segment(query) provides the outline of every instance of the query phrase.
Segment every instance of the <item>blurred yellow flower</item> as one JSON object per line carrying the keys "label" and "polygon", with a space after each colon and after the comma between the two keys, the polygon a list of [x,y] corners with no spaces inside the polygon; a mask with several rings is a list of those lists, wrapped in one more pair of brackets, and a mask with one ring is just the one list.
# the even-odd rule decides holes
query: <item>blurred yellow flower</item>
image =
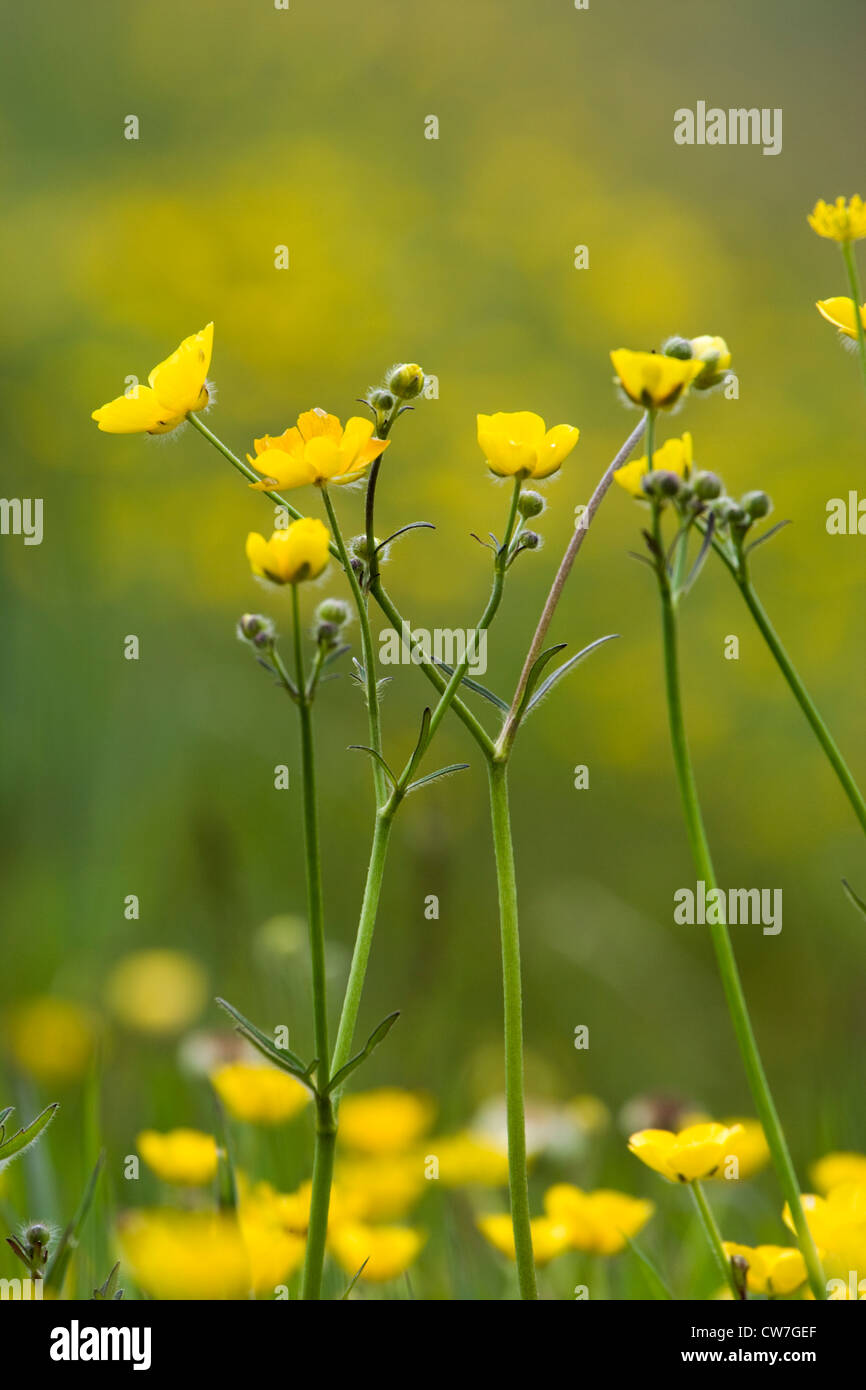
{"label": "blurred yellow flower", "polygon": [[[770,1152],[763,1129],[759,1121],[751,1118],[734,1117],[723,1119],[722,1123],[733,1131],[726,1146],[726,1158],[736,1157],[738,1169],[736,1176],[730,1166],[725,1175],[729,1180],[750,1178],[766,1166],[770,1159]],[[680,1123],[685,1127],[712,1122],[710,1116],[697,1112],[681,1116]]]}
{"label": "blurred yellow flower", "polygon": [[346,1096],[341,1102],[339,1118],[340,1140],[344,1145],[371,1154],[383,1154],[403,1151],[409,1148],[429,1129],[435,1115],[435,1105],[427,1095],[388,1087]]}
{"label": "blurred yellow flower", "polygon": [[[663,470],[672,472],[683,478],[687,478],[691,470],[693,455],[691,433],[685,432],[682,437],[669,439],[653,453],[653,470]],[[630,461],[617,470],[613,475],[616,482],[632,496],[643,500],[647,500],[641,485],[642,478],[649,470],[647,455]]]}
{"label": "blurred yellow flower", "polygon": [[523,411],[511,413],[477,414],[477,434],[478,442],[492,472],[499,476],[519,476],[541,480],[554,474],[578,442],[579,430],[571,425],[561,424],[548,430],[542,417],[532,412]]}
{"label": "blurred yellow flower", "polygon": [[[854,300],[846,297],[835,297],[824,301],[817,301],[816,306],[823,317],[839,330],[840,334],[853,340],[857,339],[857,331]],[[859,310],[862,325],[866,328],[866,303]]]}
{"label": "blurred yellow flower", "polygon": [[337,1220],[343,1211],[358,1221],[386,1221],[402,1218],[418,1200],[425,1185],[423,1159],[414,1153],[348,1159],[338,1162],[334,1184],[338,1194],[336,1206],[331,1212],[331,1222]]}
{"label": "blurred yellow flower", "polygon": [[43,995],[25,1003],[12,1012],[9,1024],[9,1041],[13,1057],[20,1068],[42,1081],[62,1083],[77,1080],[84,1074],[93,1054],[97,1036],[96,1021],[89,1011],[72,1001]]}
{"label": "blurred yellow flower", "polygon": [[130,1027],[146,1033],[167,1034],[178,1032],[192,1022],[202,1012],[207,996],[207,980],[204,970],[194,958],[184,953],[168,949],[155,949],[133,953],[123,958],[114,968],[107,983],[106,992],[109,1004],[120,1020]]}
{"label": "blurred yellow flower", "polygon": [[137,1148],[145,1162],[159,1178],[170,1183],[193,1186],[203,1185],[213,1180],[217,1170],[217,1145],[213,1136],[194,1129],[180,1128],[169,1132],[143,1131],[137,1138]]}
{"label": "blurred yellow flower", "polygon": [[438,1179],[444,1187],[453,1188],[467,1186],[504,1186],[508,1180],[508,1159],[506,1151],[468,1131],[449,1136],[435,1139],[430,1142],[430,1153],[438,1159]]}
{"label": "blurred yellow flower", "polygon": [[286,489],[312,484],[344,484],[354,482],[388,446],[387,442],[373,437],[373,421],[359,417],[350,417],[344,428],[337,417],[317,408],[299,415],[296,426],[288,428],[281,436],[272,437],[268,435],[254,441],[255,455],[247,455],[248,461],[263,477],[251,486],[257,490],[268,490],[276,486]]}
{"label": "blurred yellow flower", "polygon": [[150,371],[147,387],[133,384],[126,393],[93,412],[92,417],[102,431],[115,434],[146,433],[156,434],[169,432],[183,422],[189,412],[202,410],[208,403],[208,392],[205,384],[212,357],[213,327],[211,322],[200,332],[185,339],[171,356]]}
{"label": "blurred yellow flower", "polygon": [[286,1073],[265,1064],[230,1063],[218,1069],[211,1077],[212,1084],[229,1113],[236,1119],[254,1124],[277,1125],[287,1122],[301,1111],[310,1100],[310,1093],[304,1085]]}
{"label": "blurred yellow flower", "polygon": [[744,1130],[741,1124],[728,1126],[716,1123],[691,1125],[677,1134],[667,1130],[649,1129],[633,1134],[628,1141],[630,1150],[648,1166],[672,1181],[688,1182],[718,1176],[723,1177],[726,1160],[734,1154],[734,1146],[743,1140]]}
{"label": "blurred yellow flower", "polygon": [[567,1103],[566,1109],[576,1120],[582,1130],[589,1134],[596,1134],[601,1132],[609,1126],[611,1118],[609,1107],[599,1098],[588,1093],[576,1096]]}
{"label": "blurred yellow flower", "polygon": [[723,1249],[728,1257],[740,1256],[748,1262],[747,1287],[750,1293],[770,1296],[784,1296],[792,1292],[806,1281],[807,1273],[804,1259],[799,1249],[770,1245],[751,1247],[730,1242],[723,1242]]}
{"label": "blurred yellow flower", "polygon": [[831,204],[819,199],[808,218],[809,224],[818,235],[843,243],[861,239],[866,236],[866,206],[861,198],[857,195],[852,196],[850,200],[841,195]]}
{"label": "blurred yellow flower", "polygon": [[826,1195],[832,1189],[843,1184],[852,1182],[866,1185],[866,1155],[854,1152],[832,1152],[817,1160],[810,1169],[810,1176],[819,1192]]}
{"label": "blurred yellow flower", "polygon": [[668,408],[674,405],[691,383],[704,369],[704,362],[695,359],[683,360],[658,353],[618,349],[609,354],[621,386],[632,401],[647,408]]}
{"label": "blurred yellow flower", "polygon": [[[530,1221],[534,1259],[537,1266],[544,1265],[569,1248],[568,1230],[565,1226],[546,1217],[536,1217]],[[492,1214],[479,1217],[476,1224],[483,1235],[493,1247],[513,1261],[515,1257],[514,1235],[511,1216],[507,1214]]]}
{"label": "blurred yellow flower", "polygon": [[328,1244],[339,1264],[348,1275],[354,1276],[364,1264],[360,1279],[369,1282],[386,1282],[404,1273],[417,1257],[427,1238],[415,1229],[399,1226],[373,1226],[354,1222],[338,1225],[328,1233]]}
{"label": "blurred yellow flower", "polygon": [[239,1219],[242,1238],[249,1262],[252,1291],[257,1295],[274,1294],[277,1286],[290,1277],[300,1266],[304,1258],[306,1243],[305,1238],[281,1228],[278,1224],[246,1212],[241,1208]]}
{"label": "blurred yellow flower", "polygon": [[609,1255],[619,1253],[631,1238],[637,1235],[656,1211],[653,1203],[614,1190],[602,1189],[586,1192],[573,1185],[562,1183],[548,1189],[544,1201],[546,1213],[555,1226],[565,1228],[569,1246],[574,1249],[594,1254]]}
{"label": "blurred yellow flower", "polygon": [[293,584],[317,578],[328,564],[330,533],[320,519],[304,518],[293,522],[286,528],[274,531],[269,541],[258,533],[249,533],[246,544],[246,554],[254,574],[278,585]]}
{"label": "blurred yellow flower", "polygon": [[729,371],[732,363],[732,355],[725,339],[719,336],[701,335],[690,340],[693,360],[698,361],[702,364],[702,370],[695,384],[700,387],[706,382],[710,384],[717,382]]}
{"label": "blurred yellow flower", "polygon": [[197,1211],[185,1212],[163,1209],[133,1211],[121,1219],[118,1232],[121,1253],[136,1283],[150,1296],[164,1300],[199,1299],[242,1299],[248,1296],[252,1282],[250,1262],[237,1220],[227,1213]]}
{"label": "blurred yellow flower", "polygon": [[[805,1217],[828,1275],[845,1278],[853,1271],[861,1279],[866,1280],[866,1183],[859,1181],[848,1181],[832,1188],[826,1195],[804,1194],[801,1198]],[[789,1229],[794,1230],[791,1214],[786,1204],[782,1217]]]}

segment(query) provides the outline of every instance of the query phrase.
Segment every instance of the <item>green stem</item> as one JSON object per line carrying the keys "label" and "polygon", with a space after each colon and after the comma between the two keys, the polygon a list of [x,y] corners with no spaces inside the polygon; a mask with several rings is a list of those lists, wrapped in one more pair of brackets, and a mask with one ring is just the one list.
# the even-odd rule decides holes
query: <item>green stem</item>
{"label": "green stem", "polygon": [[866,802],[835,741],[829,731],[821,715],[804,686],[747,576],[732,570],[741,593],[758,627],[790,688],[833,768],[862,828],[866,833]]}
{"label": "green stem", "polygon": [[528,1300],[538,1299],[531,1233],[526,1154],[523,1049],[523,1011],[516,881],[509,807],[506,763],[490,760],[488,765],[492,828],[495,853],[500,913],[503,983],[505,1076],[510,1198],[517,1270],[521,1298]]}
{"label": "green stem", "polygon": [[394,812],[387,807],[377,813],[354,950],[341,1013],[331,1066],[331,1076],[335,1075],[350,1058],[378,910],[385,864]]}
{"label": "green stem", "polygon": [[866,338],[861,311],[860,287],[855,254],[853,245],[849,240],[841,244],[842,253],[846,268],[852,294],[859,355],[862,375],[866,386]]}
{"label": "green stem", "polygon": [[321,1297],[321,1291],[336,1143],[336,1123],[331,1098],[318,1096],[316,1100],[316,1128],[309,1224],[302,1281],[301,1299],[307,1301],[318,1301]]}
{"label": "green stem", "polygon": [[646,430],[647,468],[648,473],[654,470],[655,432],[656,409],[647,409],[645,419]]}
{"label": "green stem", "polygon": [[[710,924],[710,931],[726,1000],[752,1094],[770,1150],[779,1182],[791,1213],[797,1236],[807,1267],[810,1285],[816,1299],[827,1298],[822,1268],[803,1210],[797,1177],[759,1053],[727,925],[722,922]],[[716,889],[717,883],[701,811],[687,740],[681,697],[678,656],[676,615],[666,574],[658,573],[662,607],[665,678],[672,748],[690,847],[696,870],[709,891]]]}
{"label": "green stem", "polygon": [[740,1301],[740,1294],[731,1262],[724,1250],[721,1234],[700,1182],[696,1180],[689,1184],[702,1227],[720,1270],[736,1301]]}

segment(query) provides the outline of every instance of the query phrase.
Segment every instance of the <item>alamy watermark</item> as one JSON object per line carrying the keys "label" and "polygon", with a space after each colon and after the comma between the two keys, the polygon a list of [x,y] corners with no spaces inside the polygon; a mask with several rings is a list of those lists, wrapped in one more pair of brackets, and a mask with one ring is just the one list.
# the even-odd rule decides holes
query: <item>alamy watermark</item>
{"label": "alamy watermark", "polygon": [[734,888],[726,890],[715,888],[707,889],[706,881],[700,880],[695,889],[687,888],[677,889],[674,894],[674,921],[679,925],[687,924],[712,925],[722,924],[735,925],[741,924],[762,925],[764,935],[777,935],[782,929],[782,889]]}
{"label": "alamy watermark", "polygon": [[413,629],[404,621],[399,632],[391,628],[380,633],[380,660],[382,664],[423,664],[432,662],[453,667],[466,663],[468,672],[473,675],[485,674],[487,667],[487,632],[470,629]]}
{"label": "alamy watermark", "polygon": [[0,534],[7,535],[23,536],[25,545],[40,545],[43,538],[43,498],[1,498],[0,503]]}
{"label": "alamy watermark", "polygon": [[697,101],[695,109],[679,108],[674,113],[674,142],[681,145],[762,145],[764,155],[777,156],[782,150],[782,108],[728,108],[708,107],[706,101]]}

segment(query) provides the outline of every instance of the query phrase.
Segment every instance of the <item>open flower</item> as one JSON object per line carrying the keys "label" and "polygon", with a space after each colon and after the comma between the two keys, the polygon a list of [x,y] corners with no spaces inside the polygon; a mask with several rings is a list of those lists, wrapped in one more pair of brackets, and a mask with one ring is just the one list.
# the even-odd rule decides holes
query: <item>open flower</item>
{"label": "open flower", "polygon": [[94,411],[92,416],[101,431],[116,434],[145,433],[156,434],[169,432],[181,424],[190,412],[203,410],[209,399],[206,380],[212,357],[213,327],[212,322],[198,333],[185,339],[172,355],[156,366],[148,375],[148,386],[132,385],[128,392]]}
{"label": "open flower", "polygon": [[555,1184],[545,1193],[544,1205],[548,1216],[556,1227],[565,1227],[570,1248],[589,1253],[607,1255],[619,1253],[630,1239],[639,1233],[654,1213],[654,1203],[613,1190],[602,1189],[586,1192],[571,1184]]}
{"label": "open flower", "polygon": [[[544,1265],[570,1247],[567,1227],[546,1217],[537,1217],[530,1220],[530,1227],[535,1265]],[[515,1260],[515,1250],[513,1224],[510,1215],[504,1213],[482,1216],[477,1219],[477,1227],[492,1246],[511,1260]]]}
{"label": "open flower", "polygon": [[[819,301],[815,304],[820,314],[838,330],[840,334],[853,340],[858,339],[854,300],[847,297],[835,297],[824,301]],[[859,310],[862,325],[866,328],[866,303]]]}
{"label": "open flower", "polygon": [[260,533],[249,533],[246,544],[246,554],[254,574],[278,585],[293,584],[317,578],[326,567],[329,557],[330,533],[320,520],[312,518],[301,518],[283,529],[275,531],[268,541]]}
{"label": "open flower", "polygon": [[242,1299],[248,1296],[252,1283],[250,1261],[237,1220],[229,1214],[203,1211],[185,1212],[162,1209],[132,1211],[121,1220],[118,1233],[121,1253],[137,1284],[152,1297],[163,1300],[204,1299]]}
{"label": "open flower", "polygon": [[351,417],[343,428],[338,417],[316,408],[299,415],[296,425],[277,437],[265,436],[254,441],[255,455],[247,455],[248,461],[264,476],[251,486],[258,490],[268,490],[276,486],[285,489],[312,484],[348,484],[361,477],[369,465],[387,448],[388,441],[373,438],[373,421],[359,417]]}
{"label": "open flower", "polygon": [[53,1084],[78,1080],[88,1069],[97,1042],[97,1023],[89,1010],[72,1001],[52,996],[40,996],[28,1001],[12,1012],[8,1028],[8,1037],[13,1056],[18,1066],[41,1081]]}
{"label": "open flower", "polygon": [[401,1226],[373,1226],[360,1223],[344,1223],[329,1231],[328,1244],[338,1262],[347,1274],[354,1276],[363,1264],[360,1279],[367,1282],[386,1282],[403,1274],[417,1256],[425,1243],[425,1236],[415,1229]]}
{"label": "open flower", "polygon": [[309,1102],[310,1094],[306,1087],[286,1073],[268,1065],[230,1063],[218,1069],[211,1077],[211,1081],[220,1099],[233,1117],[239,1120],[262,1125],[278,1125],[290,1120]]}
{"label": "open flower", "polygon": [[[831,1276],[845,1278],[853,1271],[859,1279],[866,1281],[866,1183],[859,1181],[847,1181],[831,1189],[825,1197],[813,1194],[803,1194],[801,1200],[806,1221],[820,1254],[826,1272]],[[786,1203],[782,1218],[790,1230],[795,1230],[790,1211]]]}
{"label": "open flower", "polygon": [[498,412],[492,415],[478,414],[477,419],[477,434],[478,442],[492,472],[499,476],[519,476],[541,480],[554,474],[579,440],[579,429],[563,423],[548,430],[542,417],[532,412],[523,411],[511,413]]}
{"label": "open flower", "polygon": [[209,1183],[215,1177],[217,1169],[217,1145],[213,1136],[193,1129],[182,1128],[164,1133],[151,1130],[144,1131],[138,1136],[137,1146],[142,1158],[158,1177],[167,1182],[187,1186],[199,1186]]}
{"label": "open flower", "polygon": [[[653,470],[662,470],[673,473],[682,478],[687,478],[691,470],[693,454],[691,433],[685,432],[682,437],[669,439],[653,453]],[[646,501],[646,495],[642,489],[641,480],[649,470],[647,455],[630,461],[614,472],[614,480],[633,497]]]}
{"label": "open flower", "polygon": [[748,1263],[747,1284],[750,1293],[771,1296],[784,1296],[792,1292],[805,1282],[807,1274],[804,1258],[799,1249],[769,1245],[751,1247],[731,1242],[723,1242],[723,1249],[729,1258],[740,1256]]}
{"label": "open flower", "polygon": [[398,1088],[385,1087],[345,1097],[340,1104],[340,1140],[345,1146],[370,1154],[400,1153],[407,1150],[429,1129],[435,1114],[435,1106],[428,1096]]}
{"label": "open flower", "polygon": [[702,360],[691,358],[686,360],[657,353],[622,349],[611,351],[610,356],[620,384],[625,392],[635,404],[651,409],[670,408],[677,402],[690,385],[704,370],[706,364]]}
{"label": "open flower", "polygon": [[506,1151],[485,1138],[467,1131],[431,1140],[430,1151],[438,1160],[439,1181],[444,1187],[455,1188],[465,1186],[505,1186],[508,1181],[508,1159]]}
{"label": "open flower", "polygon": [[811,1178],[818,1190],[825,1195],[834,1188],[844,1183],[855,1182],[866,1186],[866,1155],[855,1152],[831,1152],[815,1162],[810,1169]]}
{"label": "open flower", "polygon": [[818,235],[842,243],[849,242],[866,237],[866,205],[858,195],[853,195],[849,201],[842,196],[837,197],[834,203],[830,204],[821,199],[817,202],[812,213],[808,215],[809,224]]}
{"label": "open flower", "polygon": [[687,1182],[725,1175],[723,1171],[726,1160],[735,1154],[735,1145],[744,1137],[743,1125],[726,1126],[716,1123],[705,1123],[691,1126],[677,1133],[665,1130],[649,1129],[633,1134],[628,1141],[630,1150],[648,1166],[671,1181]]}

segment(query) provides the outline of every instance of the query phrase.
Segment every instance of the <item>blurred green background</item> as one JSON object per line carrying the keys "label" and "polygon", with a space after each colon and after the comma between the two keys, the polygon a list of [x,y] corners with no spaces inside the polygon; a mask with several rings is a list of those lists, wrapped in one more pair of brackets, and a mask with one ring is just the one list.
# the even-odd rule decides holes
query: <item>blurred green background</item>
{"label": "blurred green background", "polygon": [[[287,606],[260,593],[242,553],[248,529],[267,529],[271,511],[190,427],[165,439],[102,437],[88,416],[210,319],[216,321],[211,426],[240,454],[314,404],[346,417],[391,361],[416,360],[439,379],[439,395],[400,422],[379,489],[382,534],[415,519],[435,523],[396,546],[385,577],[402,610],[425,627],[469,626],[486,598],[489,556],[468,535],[501,528],[508,494],[489,480],[475,441],[475,411],[528,409],[581,426],[581,442],[547,492],[543,549],[516,565],[489,647],[488,684],[508,694],[578,505],[636,420],[617,400],[607,353],[614,346],[655,347],[668,333],[723,333],[733,349],[740,399],[694,398],[668,428],[692,430],[699,464],[721,471],[732,493],[765,486],[792,525],[756,559],[757,587],[855,772],[866,779],[861,738],[866,614],[862,538],[827,536],[825,502],[863,484],[863,400],[855,360],[841,353],[813,301],[847,292],[837,248],[811,234],[805,218],[816,198],[863,190],[862,6],[855,0],[822,7],[795,0],[735,0],[723,7],[627,0],[579,12],[566,0],[433,0],[423,5],[201,0],[130,7],[92,0],[85,12],[52,1],[7,15],[3,56],[0,327],[3,495],[45,498],[44,544],[2,537],[2,1006],[5,1013],[31,995],[56,994],[106,1013],[105,982],[114,963],[133,950],[170,946],[194,954],[218,992],[264,1023],[289,1022],[294,1045],[309,1052],[305,948],[270,955],[261,923],[304,910],[298,750],[291,710],[233,637],[238,614],[265,606],[287,630]],[[574,649],[607,631],[621,634],[543,705],[517,746],[513,794],[525,964],[528,1088],[541,1100],[593,1092],[615,1111],[636,1094],[667,1093],[723,1114],[752,1112],[704,930],[672,925],[673,890],[694,882],[677,800],[663,706],[656,603],[651,576],[627,558],[642,518],[618,491],[588,538],[551,635]],[[784,931],[734,930],[760,1041],[798,1161],[863,1144],[864,931],[839,886],[843,874],[866,891],[866,856],[853,816],[726,574],[711,562],[683,614],[686,715],[721,882],[784,889]],[[440,733],[434,765],[467,757],[472,770],[409,801],[397,822],[361,1026],[399,1007],[401,1023],[364,1078],[432,1091],[451,1127],[501,1087],[498,935],[483,767],[455,721]],[[369,765],[346,745],[366,741],[362,699],[345,675],[324,689],[318,713],[332,999],[345,976],[372,828]],[[113,1183],[140,1127],[212,1122],[207,1090],[178,1072],[175,1040],[153,1041],[108,1021],[101,1107]],[[697,102],[784,108],[784,152],[674,145],[673,111]],[[385,700],[386,748],[398,762],[409,750],[428,691],[418,671],[400,667]],[[68,1207],[80,1173],[84,1107],[77,1087],[58,1090],[64,1109],[48,1140],[69,1184],[54,1217]],[[613,1141],[607,1179],[660,1194]],[[347,533],[361,529],[361,494],[337,495]],[[25,1080],[4,1063],[6,1092],[26,1103]],[[273,765],[289,763],[293,789],[273,790]],[[334,571],[303,600],[343,591]],[[740,636],[740,661],[723,660],[725,635]],[[589,764],[590,790],[572,788],[575,764]],[[140,661],[122,659],[126,634],[140,637]],[[589,1052],[573,1048],[576,1025],[590,1026]],[[439,921],[424,920],[426,895],[439,895]],[[573,269],[575,245],[589,246],[590,268]],[[129,893],[140,895],[140,920],[123,917]],[[139,141],[123,138],[128,114],[140,118]],[[290,269],[273,268],[278,244],[289,246]],[[212,1004],[198,1022],[222,1027]]]}

